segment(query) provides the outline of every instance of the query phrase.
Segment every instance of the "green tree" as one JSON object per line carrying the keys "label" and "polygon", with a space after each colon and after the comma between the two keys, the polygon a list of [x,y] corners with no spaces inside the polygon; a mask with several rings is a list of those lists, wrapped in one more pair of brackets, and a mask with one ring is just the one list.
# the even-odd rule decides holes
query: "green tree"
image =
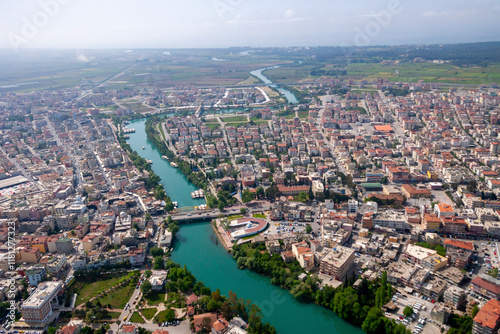
{"label": "green tree", "polygon": [[247,189],[245,189],[242,193],[242,195],[241,195],[243,203],[246,203],[251,201],[255,198],[255,194],[249,190]]}
{"label": "green tree", "polygon": [[152,284],[148,281],[150,280],[146,280],[146,281],[142,283],[141,287],[141,291],[144,295],[148,295],[150,294],[152,289]]}
{"label": "green tree", "polygon": [[472,309],[471,316],[472,318],[476,318],[475,317],[479,311],[479,308],[477,303],[475,304],[474,304]]}
{"label": "green tree", "polygon": [[362,329],[368,334],[386,334],[385,326],[385,322],[383,320],[383,313],[381,309],[377,308],[371,308],[362,324]]}
{"label": "green tree", "polygon": [[154,257],[153,262],[153,269],[158,270],[164,269],[164,260],[162,256],[156,256],[158,257]]}
{"label": "green tree", "polygon": [[219,201],[217,205],[217,206],[219,210],[219,211],[223,212],[225,207],[225,204],[221,201]]}
{"label": "green tree", "polygon": [[307,234],[310,234],[311,233],[313,229],[312,229],[311,225],[306,225],[306,229],[305,229]]}
{"label": "green tree", "polygon": [[403,311],[403,315],[406,317],[410,317],[413,313],[414,312],[412,307],[410,306],[406,306]]}
{"label": "green tree", "polygon": [[156,257],[165,255],[164,254],[164,250],[162,248],[158,247],[152,247],[150,250],[150,252],[151,256]]}
{"label": "green tree", "polygon": [[262,187],[258,187],[256,190],[256,196],[258,199],[262,199],[265,195],[265,192],[263,188]]}
{"label": "green tree", "polygon": [[300,202],[305,202],[309,199],[308,194],[307,192],[303,191],[302,192],[301,191],[297,197],[297,200]]}
{"label": "green tree", "polygon": [[150,213],[146,213],[145,216],[145,220],[148,221],[152,219],[152,217]]}
{"label": "green tree", "polygon": [[152,275],[152,271],[148,269],[148,270],[145,271],[144,274],[146,278],[148,278]]}
{"label": "green tree", "polygon": [[242,207],[241,209],[240,207],[240,213],[244,215],[249,211],[247,209]]}

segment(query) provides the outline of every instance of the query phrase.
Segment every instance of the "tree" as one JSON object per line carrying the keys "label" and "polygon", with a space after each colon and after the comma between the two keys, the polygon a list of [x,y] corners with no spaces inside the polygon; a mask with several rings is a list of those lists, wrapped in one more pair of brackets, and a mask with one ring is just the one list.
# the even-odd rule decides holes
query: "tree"
{"label": "tree", "polygon": [[476,180],[472,180],[468,183],[467,188],[467,190],[471,193],[475,193],[477,190],[477,182]]}
{"label": "tree", "polygon": [[386,332],[385,329],[385,324],[383,320],[383,313],[381,309],[377,308],[373,307],[375,308],[370,309],[364,321],[363,320],[362,329],[368,334],[383,334]]}
{"label": "tree", "polygon": [[148,271],[147,269],[144,273],[146,278],[148,278],[152,275],[152,271],[148,269]]}
{"label": "tree", "polygon": [[164,260],[162,256],[156,256],[158,257],[154,257],[153,264],[153,269],[158,270],[164,269]]}
{"label": "tree", "polygon": [[146,213],[145,216],[145,220],[147,221],[151,220],[152,217],[150,213]]}
{"label": "tree", "polygon": [[243,203],[246,203],[251,201],[255,198],[255,194],[249,190],[247,189],[245,189],[242,193],[242,195],[241,195]]}
{"label": "tree", "polygon": [[220,212],[224,211],[225,204],[221,201],[219,201],[217,205],[218,208]]}
{"label": "tree", "polygon": [[150,294],[152,289],[152,284],[148,281],[150,280],[146,280],[146,281],[142,283],[141,288],[141,292],[145,295],[146,295]]}
{"label": "tree", "polygon": [[313,229],[312,229],[311,225],[306,225],[306,229],[305,229],[307,234],[310,234],[311,233]]}
{"label": "tree", "polygon": [[241,209],[240,207],[240,213],[244,215],[249,211],[247,209],[242,207]]}
{"label": "tree", "polygon": [[404,310],[403,311],[403,315],[406,317],[410,317],[413,313],[414,312],[412,307],[410,306],[406,306]]}
{"label": "tree", "polygon": [[150,252],[151,256],[156,257],[165,255],[164,254],[164,250],[162,248],[158,247],[152,247],[150,250]]}
{"label": "tree", "polygon": [[300,202],[306,202],[308,199],[308,193],[304,191],[301,191],[298,196],[297,199]]}
{"label": "tree", "polygon": [[479,308],[477,303],[473,305],[472,310],[471,317],[474,318],[475,318],[475,317],[479,311]]}
{"label": "tree", "polygon": [[265,193],[264,189],[262,187],[258,187],[256,190],[256,197],[260,199],[264,197]]}

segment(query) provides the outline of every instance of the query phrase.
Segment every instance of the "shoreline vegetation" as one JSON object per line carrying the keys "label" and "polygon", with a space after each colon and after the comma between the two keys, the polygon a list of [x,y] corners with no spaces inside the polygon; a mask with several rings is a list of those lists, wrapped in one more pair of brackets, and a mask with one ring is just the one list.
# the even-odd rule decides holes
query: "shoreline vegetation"
{"label": "shoreline vegetation", "polygon": [[289,291],[296,299],[302,302],[311,302],[322,306],[332,311],[342,319],[356,326],[360,327],[368,334],[386,333],[391,334],[407,334],[411,333],[403,324],[398,324],[392,319],[385,317],[381,307],[390,301],[395,290],[387,280],[387,272],[383,273],[382,277],[374,282],[363,279],[357,289],[353,288],[354,280],[349,280],[338,288],[334,288],[327,286],[319,287],[319,279],[316,274],[309,275],[302,281],[298,279],[299,274],[305,273],[297,261],[290,263],[285,263],[279,254],[272,255],[267,252],[264,244],[233,245],[233,256],[239,269],[249,269],[261,275],[271,278],[271,283]]}

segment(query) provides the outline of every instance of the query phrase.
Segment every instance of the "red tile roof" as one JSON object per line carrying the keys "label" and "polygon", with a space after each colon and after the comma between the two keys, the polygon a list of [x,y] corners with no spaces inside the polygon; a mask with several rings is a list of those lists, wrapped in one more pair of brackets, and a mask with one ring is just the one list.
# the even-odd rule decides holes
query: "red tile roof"
{"label": "red tile roof", "polygon": [[500,320],[500,302],[497,300],[491,299],[481,308],[474,319],[474,322],[479,323],[482,327],[486,327],[491,329],[495,329]]}

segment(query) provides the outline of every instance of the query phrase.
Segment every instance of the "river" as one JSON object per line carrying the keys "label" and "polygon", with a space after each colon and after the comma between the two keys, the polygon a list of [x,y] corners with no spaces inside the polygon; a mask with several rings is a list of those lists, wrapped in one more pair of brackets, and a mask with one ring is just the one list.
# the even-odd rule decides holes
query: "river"
{"label": "river", "polygon": [[262,80],[264,83],[270,87],[275,88],[282,94],[285,96],[289,103],[297,104],[299,102],[298,101],[293,93],[288,90],[287,90],[272,83],[271,79],[270,81],[266,76],[264,76],[262,72],[263,72],[270,69],[278,68],[280,66],[271,66],[273,67],[269,67],[252,71],[251,70],[250,74],[255,76]]}
{"label": "river", "polygon": [[[346,333],[353,334],[364,333],[361,329],[351,325],[339,318],[332,312],[318,305],[301,303],[294,298],[285,290],[271,284],[270,279],[247,270],[239,270],[234,260],[218,242],[210,223],[194,223],[183,225],[177,235],[172,256],[172,260],[182,265],[186,265],[195,277],[213,290],[219,288],[222,294],[227,295],[230,290],[236,293],[238,297],[251,300],[261,308],[264,321],[273,324],[280,334],[301,334],[305,333],[326,334]],[[179,171],[171,166],[166,160],[162,159],[158,150],[148,141],[145,131],[145,119],[132,121],[128,127],[136,130],[127,141],[134,150],[145,159],[151,159],[153,163],[152,167],[154,171],[161,179],[167,193],[173,201],[178,201],[180,206],[190,206],[202,204],[202,200],[193,200],[189,194],[195,189]]]}

